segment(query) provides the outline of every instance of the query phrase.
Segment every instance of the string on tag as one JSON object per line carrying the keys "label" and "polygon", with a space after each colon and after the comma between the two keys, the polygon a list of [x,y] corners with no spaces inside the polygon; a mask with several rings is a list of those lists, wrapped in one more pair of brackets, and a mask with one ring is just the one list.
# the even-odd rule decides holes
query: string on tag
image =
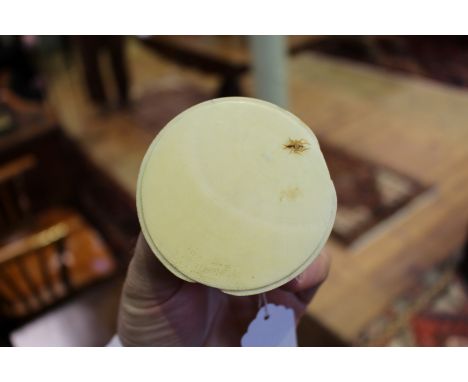
{"label": "string on tag", "polygon": [[265,307],[265,314],[264,319],[267,320],[269,319],[270,315],[268,309],[268,303],[266,295],[266,293],[263,293],[259,295],[259,300],[258,304],[259,310],[263,307]]}

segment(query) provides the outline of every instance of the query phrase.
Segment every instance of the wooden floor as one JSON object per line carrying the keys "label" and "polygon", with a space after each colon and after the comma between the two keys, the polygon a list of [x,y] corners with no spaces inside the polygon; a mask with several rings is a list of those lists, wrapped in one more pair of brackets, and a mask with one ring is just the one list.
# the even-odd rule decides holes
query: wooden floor
{"label": "wooden floor", "polygon": [[[84,88],[80,63],[78,59],[74,60],[70,67],[65,67],[61,59],[57,58],[49,68],[50,76],[49,80],[50,84],[49,97],[52,104],[58,112],[58,116],[63,126],[71,136],[79,141],[97,163],[114,174],[127,190],[134,193],[139,166],[147,147],[153,138],[153,134],[145,128],[136,115],[130,111],[118,111],[102,115],[89,101]],[[131,83],[131,99],[136,102],[155,86],[170,86],[174,83],[189,82],[209,92],[213,92],[217,85],[217,80],[215,76],[199,75],[195,72],[181,68],[155,56],[153,52],[134,39],[128,39],[127,52]],[[107,78],[107,85],[108,94],[112,94],[112,81]],[[104,78],[109,77],[108,72],[104,69]],[[101,63],[105,66],[106,62],[105,56]]]}
{"label": "wooden floor", "polygon": [[344,248],[331,241],[327,248],[332,252],[334,262],[329,279],[310,308],[310,313],[351,343],[360,343],[368,325],[406,289],[412,287],[426,271],[455,252],[463,244],[468,224],[468,122],[468,93],[432,82],[394,75],[367,67],[310,54],[298,57],[290,63],[292,111],[305,121],[321,138],[343,147],[365,158],[392,167],[433,188],[427,196],[372,234],[363,244],[353,248]]}
{"label": "wooden floor", "polygon": [[[327,246],[333,257],[333,266],[329,279],[309,308],[309,313],[347,342],[360,343],[368,325],[424,272],[453,253],[464,241],[468,216],[468,93],[424,80],[419,80],[313,54],[305,53],[290,60],[290,85],[291,110],[306,122],[320,137],[378,163],[390,166],[432,187],[432,193],[369,236],[366,240],[356,247],[345,248],[331,241]],[[51,101],[59,111],[64,126],[87,150],[98,165],[106,169],[129,191],[134,193],[140,161],[155,134],[143,127],[131,112],[119,112],[106,116],[100,116],[87,101],[80,79],[79,65],[74,65],[70,70],[61,69],[52,78]],[[134,41],[130,41],[128,53],[132,77],[132,99],[137,100],[156,83],[180,81],[193,83],[209,92],[216,88],[217,78],[182,69],[156,56]],[[248,76],[243,85],[247,95],[251,86]]]}

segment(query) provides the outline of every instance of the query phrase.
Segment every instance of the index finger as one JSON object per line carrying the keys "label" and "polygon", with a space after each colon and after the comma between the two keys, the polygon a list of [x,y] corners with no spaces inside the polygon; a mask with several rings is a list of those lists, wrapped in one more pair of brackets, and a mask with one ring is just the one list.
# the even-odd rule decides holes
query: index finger
{"label": "index finger", "polygon": [[323,283],[326,279],[328,275],[331,263],[331,257],[328,252],[322,251],[321,253],[312,263],[305,271],[298,276],[281,287],[280,288],[287,291],[295,293],[304,293],[312,289],[315,289]]}

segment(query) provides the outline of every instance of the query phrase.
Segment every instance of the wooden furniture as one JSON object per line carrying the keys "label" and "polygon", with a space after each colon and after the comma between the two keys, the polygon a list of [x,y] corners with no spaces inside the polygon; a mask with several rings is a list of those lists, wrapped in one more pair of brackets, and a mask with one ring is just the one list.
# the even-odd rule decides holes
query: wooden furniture
{"label": "wooden furniture", "polygon": [[138,233],[138,225],[133,200],[87,158],[78,146],[65,135],[59,127],[50,127],[42,129],[30,129],[37,134],[26,134],[27,127],[22,127],[10,133],[21,136],[7,136],[12,145],[5,145],[0,154],[0,220],[8,230],[2,229],[0,244],[0,335],[4,340],[15,329],[33,321],[43,314],[50,312],[88,292],[93,285],[104,282],[114,274],[120,279],[129,259],[130,249],[134,244]]}
{"label": "wooden furniture", "polygon": [[100,279],[110,276],[114,272],[116,264],[114,258],[93,228],[75,211],[63,209],[49,209],[33,219],[31,224],[24,228],[14,232],[7,242],[0,243],[0,315],[10,319],[23,318],[36,314],[53,304],[68,297],[72,293]]}
{"label": "wooden furniture", "polygon": [[[236,96],[242,94],[239,84],[240,76],[248,71],[250,64],[250,55],[246,36],[152,36],[141,40],[157,53],[172,60],[177,63],[208,74],[213,73],[221,77],[221,82],[217,92],[214,97]],[[321,38],[321,36],[288,36],[288,49],[291,54],[295,54],[307,48],[311,42]]]}
{"label": "wooden furniture", "polygon": [[37,161],[34,155],[28,154],[0,165],[0,204],[2,231],[0,239],[0,317],[7,327],[15,327],[54,304],[67,298],[75,291],[98,280],[109,276],[114,272],[116,264],[106,245],[102,242],[96,232],[83,219],[78,212],[72,209],[50,208],[34,213],[26,185],[27,175],[34,171]]}
{"label": "wooden furniture", "polygon": [[387,73],[368,67],[311,54],[303,54],[290,61],[291,110],[307,123],[323,139],[373,162],[383,164],[412,177],[432,189],[407,208],[372,232],[357,246],[345,247],[331,240],[326,248],[333,256],[332,269],[328,279],[309,308],[308,313],[345,341],[352,344],[382,344],[392,323],[383,324],[383,328],[370,334],[367,329],[405,292],[421,282],[421,278],[435,266],[443,261],[450,260],[463,245],[468,225],[468,137],[468,93],[432,82]]}
{"label": "wooden furniture", "polygon": [[56,124],[43,124],[19,127],[13,132],[0,138],[0,163],[6,163],[25,156],[35,157],[36,163],[35,171],[28,175],[26,185],[28,189],[32,214],[50,207],[63,206],[76,208],[104,237],[109,244],[113,252],[124,262],[127,258],[127,252],[132,245],[132,241],[139,232],[135,206],[132,196],[114,180],[115,173],[109,174],[84,152],[80,145],[65,134],[63,130]]}

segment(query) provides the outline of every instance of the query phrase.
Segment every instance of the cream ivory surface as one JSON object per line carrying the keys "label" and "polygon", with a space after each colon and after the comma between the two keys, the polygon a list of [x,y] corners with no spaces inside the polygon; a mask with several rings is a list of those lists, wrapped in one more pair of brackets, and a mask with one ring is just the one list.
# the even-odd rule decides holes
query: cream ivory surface
{"label": "cream ivory surface", "polygon": [[145,156],[140,171],[137,195],[138,214],[144,235],[149,245],[166,267],[179,277],[221,289],[230,294],[247,295],[265,292],[286,283],[305,269],[319,253],[329,236],[336,214],[336,197],[334,187],[316,139],[311,130],[292,114],[269,103],[249,98],[235,97],[208,101],[190,108],[171,121],[156,137]]}

